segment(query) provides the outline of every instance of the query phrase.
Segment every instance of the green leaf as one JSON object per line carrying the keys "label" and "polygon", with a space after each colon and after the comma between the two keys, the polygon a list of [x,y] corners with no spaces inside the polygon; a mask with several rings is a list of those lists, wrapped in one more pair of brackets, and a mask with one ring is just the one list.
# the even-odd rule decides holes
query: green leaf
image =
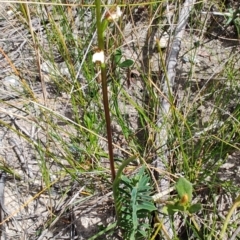
{"label": "green leaf", "polygon": [[131,180],[124,175],[121,176],[121,181],[125,184],[126,184],[130,186],[131,182]]}
{"label": "green leaf", "polygon": [[[142,235],[140,236],[147,238],[148,235],[147,232],[140,229],[138,232]],[[144,225],[143,223],[143,227],[146,228]]]}
{"label": "green leaf", "polygon": [[108,25],[109,22],[105,19],[102,21],[102,27],[101,31],[102,29],[102,33],[103,35],[106,29],[107,29]]}
{"label": "green leaf", "polygon": [[130,59],[128,59],[122,62],[118,65],[120,68],[127,68],[133,65],[134,61]]}
{"label": "green leaf", "polygon": [[135,240],[135,231],[133,231],[130,237],[130,240]]}
{"label": "green leaf", "polygon": [[142,239],[142,240],[146,239],[150,232],[148,233],[150,226],[150,221],[144,225],[143,223],[148,217],[150,220],[152,211],[156,210],[156,207],[155,207],[151,197],[152,189],[151,179],[146,171],[146,168],[143,166],[140,170],[134,177],[130,178],[121,174],[123,170],[134,158],[131,158],[127,160],[120,166],[113,184],[114,196],[115,203],[118,220],[118,225],[122,230],[125,239]]}
{"label": "green leaf", "polygon": [[149,202],[145,202],[141,204],[138,204],[137,207],[137,211],[144,210],[142,209],[147,210],[151,212],[157,210],[157,209],[153,203]]}
{"label": "green leaf", "polygon": [[170,215],[172,214],[168,211],[168,207],[166,206],[163,207],[161,212],[166,215]]}
{"label": "green leaf", "polygon": [[[140,180],[139,183],[139,187],[147,187],[150,185],[148,184],[150,179],[149,178],[147,175],[141,175],[142,177],[138,180]],[[143,173],[138,173],[141,174],[145,174]]]}
{"label": "green leaf", "polygon": [[191,205],[188,209],[189,213],[191,213],[192,214],[197,212],[201,210],[202,207],[201,204],[198,203],[196,204]]}
{"label": "green leaf", "polygon": [[120,195],[119,199],[125,198],[123,199],[131,198],[131,196],[129,190],[130,189],[119,188],[119,195]]}
{"label": "green leaf", "polygon": [[186,205],[186,200],[187,202],[187,203],[191,203],[192,199],[192,192],[193,190],[192,185],[188,180],[183,177],[180,177],[177,182],[176,185],[176,189],[178,193],[178,194],[181,199],[180,201],[184,201],[183,204],[184,205]]}
{"label": "green leaf", "polygon": [[227,16],[228,19],[227,20],[225,24],[225,26],[227,26],[233,21],[234,17],[234,13],[233,9],[229,8],[231,9],[228,10],[230,15]]}
{"label": "green leaf", "polygon": [[240,38],[240,17],[236,17],[238,18],[234,19],[234,24],[237,31],[238,38]]}
{"label": "green leaf", "polygon": [[90,118],[85,114],[84,117],[84,121],[87,126],[89,126],[91,122]]}
{"label": "green leaf", "polygon": [[172,215],[177,212],[182,211],[184,211],[184,207],[177,204],[168,204],[162,208],[162,212],[167,215]]}
{"label": "green leaf", "polygon": [[122,57],[122,53],[120,49],[117,49],[115,52],[114,56],[114,60],[117,65],[119,64]]}
{"label": "green leaf", "polygon": [[136,203],[137,195],[137,189],[135,186],[132,191],[131,196],[132,212],[132,217],[133,225],[133,229],[136,230],[138,225],[137,209],[137,201]]}

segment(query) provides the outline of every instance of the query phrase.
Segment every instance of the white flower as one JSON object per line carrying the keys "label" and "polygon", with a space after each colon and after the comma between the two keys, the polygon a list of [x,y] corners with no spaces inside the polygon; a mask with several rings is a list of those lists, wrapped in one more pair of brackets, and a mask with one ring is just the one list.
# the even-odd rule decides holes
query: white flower
{"label": "white flower", "polygon": [[118,5],[116,8],[116,15],[118,18],[121,17],[122,13],[123,13]]}
{"label": "white flower", "polygon": [[121,17],[122,13],[122,12],[119,6],[117,6],[108,10],[105,16],[105,17],[108,21],[112,21],[116,20]]}
{"label": "white flower", "polygon": [[157,43],[160,48],[166,48],[168,45],[169,37],[167,33],[164,33],[162,37],[159,39],[155,38],[156,43]]}
{"label": "white flower", "polygon": [[164,37],[163,36],[160,40],[159,44],[161,48],[166,48],[168,45],[168,38]]}
{"label": "white flower", "polygon": [[102,51],[98,51],[94,53],[92,57],[92,61],[95,63],[96,62],[104,63],[104,52]]}

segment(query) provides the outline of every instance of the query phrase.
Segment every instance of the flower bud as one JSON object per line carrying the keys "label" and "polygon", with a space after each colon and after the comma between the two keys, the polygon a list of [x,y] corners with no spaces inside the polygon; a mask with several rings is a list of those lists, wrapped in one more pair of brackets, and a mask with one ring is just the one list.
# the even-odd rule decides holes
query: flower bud
{"label": "flower bud", "polygon": [[108,10],[105,16],[105,20],[106,18],[107,20],[112,22],[112,21],[116,20],[121,17],[122,13],[122,12],[119,6],[115,6],[117,7],[114,7]]}
{"label": "flower bud", "polygon": [[92,57],[92,60],[95,64],[95,62],[98,63],[99,62],[100,63],[104,63],[104,52],[102,51],[98,51],[94,53]]}

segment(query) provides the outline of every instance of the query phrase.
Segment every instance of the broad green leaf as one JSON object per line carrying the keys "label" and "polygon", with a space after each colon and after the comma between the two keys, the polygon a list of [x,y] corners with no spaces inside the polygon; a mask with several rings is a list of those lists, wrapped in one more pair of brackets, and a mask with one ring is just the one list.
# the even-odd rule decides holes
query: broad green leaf
{"label": "broad green leaf", "polygon": [[202,207],[201,204],[197,203],[198,204],[195,204],[191,205],[188,209],[190,214],[191,213],[192,214],[197,212],[201,210]]}
{"label": "broad green leaf", "polygon": [[[188,203],[191,203],[192,199],[192,192],[193,190],[192,185],[188,180],[183,177],[180,177],[177,182],[176,185],[176,189],[181,200],[179,201],[183,201],[186,202],[187,199]],[[183,204],[185,205],[187,204]]]}
{"label": "broad green leaf", "polygon": [[120,49],[117,49],[114,54],[114,60],[116,64],[119,64],[122,57],[122,53]]}
{"label": "broad green leaf", "polygon": [[161,212],[166,215],[171,215],[171,213],[169,213],[168,208],[169,207],[165,206],[163,207]]}
{"label": "broad green leaf", "polygon": [[185,210],[183,206],[181,206],[176,203],[177,204],[167,204],[167,205],[163,207],[162,211],[163,213],[168,215],[172,215],[177,212],[181,211],[182,212]]}
{"label": "broad green leaf", "polygon": [[128,59],[122,62],[118,65],[120,68],[127,68],[133,65],[134,61],[130,59]]}

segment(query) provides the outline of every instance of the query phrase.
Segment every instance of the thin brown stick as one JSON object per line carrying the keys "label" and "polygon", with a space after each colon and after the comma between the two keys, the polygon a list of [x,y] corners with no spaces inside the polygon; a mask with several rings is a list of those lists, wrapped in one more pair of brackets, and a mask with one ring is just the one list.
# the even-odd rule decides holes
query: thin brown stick
{"label": "thin brown stick", "polygon": [[41,84],[43,95],[44,103],[46,103],[47,95],[46,85],[44,79],[41,69],[41,63],[40,52],[38,44],[35,38],[35,37],[32,26],[31,17],[28,5],[29,4],[25,3],[23,5],[26,12],[27,17],[28,19],[28,23],[29,27],[33,42],[35,51],[36,53],[36,58],[37,66],[39,74],[39,79],[40,77]]}

